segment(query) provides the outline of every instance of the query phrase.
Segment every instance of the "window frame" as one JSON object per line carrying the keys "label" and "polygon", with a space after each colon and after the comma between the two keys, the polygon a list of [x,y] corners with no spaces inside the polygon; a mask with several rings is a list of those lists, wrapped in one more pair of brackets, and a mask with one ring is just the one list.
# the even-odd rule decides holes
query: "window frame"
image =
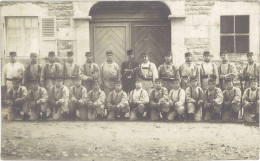
{"label": "window frame", "polygon": [[[220,52],[221,50],[221,37],[224,36],[232,36],[234,39],[234,44],[233,49],[234,47],[234,52],[231,54],[244,54],[240,52],[236,52],[236,36],[248,36],[248,49],[250,52],[250,15],[243,14],[241,15],[220,15],[220,43],[219,41],[220,45]],[[249,20],[248,27],[248,33],[236,33],[236,16],[248,16],[248,22]],[[223,16],[232,16],[233,18],[233,25],[234,23],[233,28],[234,32],[232,33],[221,33],[221,17]]]}

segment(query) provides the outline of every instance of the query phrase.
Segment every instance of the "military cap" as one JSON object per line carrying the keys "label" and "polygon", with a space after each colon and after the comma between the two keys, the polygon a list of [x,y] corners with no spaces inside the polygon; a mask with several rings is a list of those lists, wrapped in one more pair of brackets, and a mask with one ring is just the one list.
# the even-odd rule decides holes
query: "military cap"
{"label": "military cap", "polygon": [[170,52],[166,52],[164,56],[172,56],[172,53]]}
{"label": "military cap", "polygon": [[142,79],[140,78],[136,78],[135,82],[142,82]]}
{"label": "military cap", "polygon": [[127,55],[131,55],[135,53],[133,50],[127,50]]}
{"label": "military cap", "polygon": [[92,85],[94,85],[98,84],[99,86],[99,81],[97,80],[93,80],[92,83]]}
{"label": "military cap", "polygon": [[178,78],[170,78],[170,80],[174,82],[178,81],[179,83],[180,79]]}
{"label": "military cap", "polygon": [[226,78],[225,80],[225,84],[227,82],[232,82],[234,80],[231,78]]}
{"label": "military cap", "polygon": [[17,56],[17,53],[15,52],[10,52],[9,55],[12,56]]}
{"label": "military cap", "polygon": [[22,80],[22,78],[20,77],[13,77],[12,81],[15,82],[21,82]]}
{"label": "military cap", "polygon": [[225,78],[226,79],[233,79],[237,76],[235,74],[231,73],[229,74],[227,74]]}
{"label": "military cap", "polygon": [[142,52],[141,54],[142,58],[144,55],[149,55],[149,52]]}
{"label": "military cap", "polygon": [[258,82],[258,79],[256,77],[252,77],[248,80],[251,82]]}
{"label": "military cap", "polygon": [[30,57],[37,57],[37,53],[30,53]]}
{"label": "military cap", "polygon": [[227,54],[227,51],[225,50],[221,52],[220,51],[220,55]]}
{"label": "military cap", "polygon": [[208,51],[204,51],[203,56],[209,56],[210,54],[210,52]]}
{"label": "military cap", "polygon": [[73,56],[74,54],[74,53],[70,51],[71,52],[67,52],[67,56]]}
{"label": "military cap", "polygon": [[215,84],[216,83],[216,79],[212,78],[211,77],[208,81],[208,83],[214,83]]}
{"label": "military cap", "polygon": [[190,79],[190,81],[197,81],[197,76],[191,76]]}
{"label": "military cap", "polygon": [[92,56],[93,55],[92,52],[85,52],[85,56]]}
{"label": "military cap", "polygon": [[55,56],[55,52],[54,51],[50,51],[48,54],[49,58],[51,56]]}
{"label": "military cap", "polygon": [[217,77],[215,76],[217,75],[210,75],[211,80],[212,79],[215,79],[215,81]]}
{"label": "military cap", "polygon": [[248,51],[247,56],[251,56],[255,54],[253,52],[249,52]]}
{"label": "military cap", "polygon": [[122,84],[122,81],[121,80],[117,80],[116,79],[115,84]]}
{"label": "military cap", "polygon": [[155,83],[161,83],[161,79],[160,78],[156,78],[155,81]]}
{"label": "military cap", "polygon": [[185,55],[185,57],[190,56],[193,54],[190,52],[186,52]]}
{"label": "military cap", "polygon": [[112,50],[107,50],[106,53],[106,55],[111,54],[113,54]]}
{"label": "military cap", "polygon": [[39,84],[39,81],[36,79],[32,79],[34,80],[30,80],[30,83],[35,83]]}

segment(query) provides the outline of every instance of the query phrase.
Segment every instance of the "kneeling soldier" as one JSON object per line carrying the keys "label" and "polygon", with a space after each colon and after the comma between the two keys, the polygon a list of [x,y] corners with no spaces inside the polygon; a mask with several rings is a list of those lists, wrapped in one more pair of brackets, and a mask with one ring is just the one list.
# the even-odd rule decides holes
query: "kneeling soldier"
{"label": "kneeling soldier", "polygon": [[127,94],[122,90],[122,86],[121,81],[117,81],[115,86],[115,90],[109,93],[109,94],[107,98],[107,108],[108,114],[107,119],[110,120],[114,120],[116,116],[120,115],[120,118],[124,118],[126,113],[128,113],[130,108],[129,105],[127,97]]}
{"label": "kneeling soldier", "polygon": [[168,113],[167,119],[170,121],[174,120],[176,117],[177,116],[180,121],[182,121],[184,120],[185,108],[184,104],[185,102],[185,92],[184,90],[180,88],[180,80],[178,78],[174,78],[173,80],[172,78],[173,84],[173,88],[170,92],[169,94],[170,102],[170,111]]}
{"label": "kneeling soldier", "polygon": [[243,117],[246,122],[255,122],[253,121],[259,122],[259,104],[260,102],[259,97],[259,93],[258,82],[257,78],[251,78],[250,81],[250,88],[246,89],[243,95],[242,100],[243,105],[244,109],[244,113]]}
{"label": "kneeling soldier", "polygon": [[[12,79],[12,87],[8,92],[5,97],[4,103],[7,107],[8,113],[8,120],[14,121],[18,116],[20,116],[20,112],[23,110],[23,106],[25,102],[27,94],[27,90],[24,86],[20,86],[22,79],[16,78],[16,77]],[[26,118],[24,117],[23,119],[25,120]]]}
{"label": "kneeling soldier", "polygon": [[132,91],[131,91],[129,96],[130,114],[130,120],[136,120],[142,118],[146,110],[146,104],[150,103],[149,102],[149,96],[147,92],[147,91],[142,88],[142,79],[138,78],[136,80],[135,86],[137,87]]}
{"label": "kneeling soldier", "polygon": [[106,99],[104,91],[101,90],[97,80],[93,82],[92,90],[89,93],[88,91],[87,100],[87,108],[88,120],[96,120],[96,118],[102,118],[104,116],[105,108],[104,109],[105,99]]}
{"label": "kneeling soldier", "polygon": [[87,120],[87,111],[86,106],[87,94],[87,90],[86,88],[82,86],[82,82],[79,77],[75,77],[74,79],[75,85],[70,88],[70,93],[69,110],[69,119],[71,120],[75,120],[76,118],[76,112],[78,109],[79,113],[79,116],[80,120]]}
{"label": "kneeling soldier", "polygon": [[39,86],[39,83],[36,79],[35,81],[31,81],[31,88],[32,88],[29,92],[28,90],[26,106],[24,106],[23,110],[25,119],[29,119],[29,117],[28,113],[30,113],[30,120],[36,121],[34,120],[39,120],[39,118],[40,116],[42,120],[46,120],[47,118],[47,102],[46,104],[48,97],[47,92],[44,88]]}
{"label": "kneeling soldier", "polygon": [[240,104],[241,98],[241,90],[238,88],[233,86],[233,83],[232,78],[228,78],[230,79],[225,79],[224,82],[226,89],[223,93],[223,105],[221,115],[222,113],[222,120],[225,121],[234,120],[238,120],[238,115],[241,108],[241,102]]}
{"label": "kneeling soldier", "polygon": [[191,82],[191,86],[186,89],[186,96],[187,114],[187,118],[189,121],[193,121],[193,120],[197,121],[201,121],[202,119],[202,108],[204,101],[204,93],[201,87],[198,86],[197,77],[195,76],[191,76],[190,80]]}
{"label": "kneeling soldier", "polygon": [[69,97],[69,89],[61,83],[63,83],[63,80],[61,76],[58,76],[57,75],[55,84],[56,83],[51,89],[51,93],[49,96],[49,107],[52,108],[52,114],[53,120],[57,120],[66,119],[68,115],[69,111],[68,105]]}
{"label": "kneeling soldier", "polygon": [[149,99],[150,103],[149,104],[151,112],[151,120],[157,120],[160,118],[160,114],[162,111],[162,114],[165,118],[165,113],[169,112],[169,105],[168,90],[164,87],[162,87],[162,83],[160,79],[156,79],[155,82],[155,88],[151,90],[150,94],[149,95]]}
{"label": "kneeling soldier", "polygon": [[205,97],[204,95],[205,102],[203,110],[203,120],[208,121],[213,119],[220,120],[221,116],[220,115],[221,110],[223,101],[223,94],[220,88],[215,87],[216,83],[216,80],[212,78],[211,77],[208,81],[208,88],[205,92]]}

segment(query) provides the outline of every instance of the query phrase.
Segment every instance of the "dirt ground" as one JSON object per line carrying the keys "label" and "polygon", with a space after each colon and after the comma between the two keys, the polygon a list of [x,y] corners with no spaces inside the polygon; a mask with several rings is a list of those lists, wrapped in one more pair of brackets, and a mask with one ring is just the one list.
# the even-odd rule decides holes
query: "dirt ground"
{"label": "dirt ground", "polygon": [[114,122],[105,122],[101,121],[95,122],[65,122],[2,122],[2,126],[1,159],[29,160],[31,159],[64,160],[143,160],[200,160],[247,159],[254,160],[259,158],[259,127],[240,124],[206,123],[178,123],[156,122],[130,122],[126,121]]}

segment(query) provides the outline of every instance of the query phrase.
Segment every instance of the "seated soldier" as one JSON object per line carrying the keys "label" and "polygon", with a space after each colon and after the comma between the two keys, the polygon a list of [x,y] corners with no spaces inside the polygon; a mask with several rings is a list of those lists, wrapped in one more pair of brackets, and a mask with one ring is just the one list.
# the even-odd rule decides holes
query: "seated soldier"
{"label": "seated soldier", "polygon": [[116,116],[120,115],[120,118],[124,118],[127,112],[128,114],[129,110],[129,105],[127,97],[127,94],[122,90],[122,86],[121,81],[116,81],[115,88],[115,90],[109,93],[108,97],[107,98],[107,109],[108,113],[107,118],[109,120],[114,120]]}
{"label": "seated soldier", "polygon": [[204,101],[204,93],[201,87],[198,86],[197,76],[191,76],[190,78],[191,86],[186,88],[186,100],[187,116],[187,120],[191,121],[195,120],[196,121],[201,121],[202,119],[202,108]]}
{"label": "seated soldier", "polygon": [[185,109],[185,105],[184,107],[185,101],[185,92],[184,90],[180,88],[180,79],[178,78],[174,78],[172,79],[173,83],[173,89],[170,91],[169,96],[170,101],[169,106],[170,104],[170,109],[167,115],[167,119],[170,121],[172,121],[176,118],[178,118],[179,121],[184,121]]}
{"label": "seated soldier", "polygon": [[75,85],[74,85],[70,88],[70,92],[69,109],[69,119],[71,120],[75,120],[77,116],[76,113],[77,110],[79,112],[78,115],[81,121],[82,120],[87,120],[87,111],[86,107],[87,95],[87,90],[86,88],[82,86],[82,82],[79,77],[75,77],[74,80]]}
{"label": "seated soldier", "polygon": [[233,82],[231,78],[227,79],[225,79],[224,82],[226,89],[223,93],[223,105],[221,115],[222,113],[222,119],[223,121],[227,121],[234,120],[234,121],[238,120],[238,115],[241,108],[241,102],[240,104],[241,98],[241,90],[238,88],[233,86]]}
{"label": "seated soldier", "polygon": [[138,78],[137,77],[135,84],[135,88],[134,90],[130,92],[129,98],[130,112],[130,120],[135,120],[143,118],[144,114],[146,110],[146,104],[150,103],[149,102],[149,97],[147,91],[142,88],[142,79]]}
{"label": "seated soldier", "polygon": [[205,91],[204,96],[205,101],[203,109],[203,120],[208,121],[213,120],[211,119],[220,120],[221,118],[220,114],[221,110],[223,101],[223,94],[220,88],[215,87],[216,85],[216,81],[214,78],[210,78],[208,81],[208,89]]}
{"label": "seated soldier", "polygon": [[259,102],[260,104],[259,96],[258,79],[256,78],[251,78],[250,81],[250,88],[246,89],[243,95],[242,100],[244,111],[243,119],[247,122],[253,122],[255,121],[259,123]]}
{"label": "seated soldier", "polygon": [[[7,108],[7,110],[8,120],[12,121],[16,119],[22,115],[20,113],[23,109],[23,107],[25,103],[27,94],[27,89],[23,86],[20,85],[22,81],[22,79],[15,77],[12,80],[12,88],[7,92],[5,97],[4,104]],[[23,120],[26,120],[27,118],[27,116],[23,116]]]}
{"label": "seated soldier", "polygon": [[[30,82],[31,84],[31,88],[33,88],[29,91],[28,92],[26,99],[27,100],[23,109],[24,115],[25,118],[28,119],[35,121],[41,119],[39,118],[40,116],[42,120],[46,120],[47,118],[47,101],[48,97],[46,89],[43,89],[45,88],[39,86],[39,81],[37,80],[35,80]],[[29,117],[28,113],[29,115],[30,113],[30,119]]]}
{"label": "seated soldier", "polygon": [[104,91],[101,90],[99,85],[98,81],[94,81],[92,85],[92,89],[87,95],[87,110],[88,120],[94,120],[103,118],[105,111],[104,106],[106,97]]}
{"label": "seated soldier", "polygon": [[51,90],[49,97],[49,107],[52,108],[52,114],[53,120],[62,120],[67,119],[67,117],[69,113],[68,103],[69,99],[69,89],[61,83],[63,83],[63,80],[61,76],[57,76],[56,78],[55,85],[51,87],[50,92]]}
{"label": "seated soldier", "polygon": [[155,79],[155,88],[151,90],[150,94],[149,95],[149,105],[151,112],[151,119],[152,121],[157,120],[160,118],[161,111],[163,115],[165,119],[165,114],[163,113],[167,113],[168,112],[170,108],[169,107],[169,103],[168,90],[164,87],[162,87],[162,84],[161,79]]}

